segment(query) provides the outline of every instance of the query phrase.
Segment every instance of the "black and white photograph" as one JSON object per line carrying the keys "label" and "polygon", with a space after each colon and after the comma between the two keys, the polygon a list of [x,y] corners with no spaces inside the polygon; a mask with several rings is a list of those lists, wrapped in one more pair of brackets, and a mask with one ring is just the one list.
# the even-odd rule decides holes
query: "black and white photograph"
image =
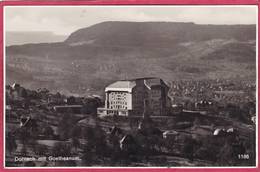
{"label": "black and white photograph", "polygon": [[257,146],[258,122],[257,107],[258,57],[258,6],[251,5],[122,5],[50,6],[4,6],[4,161],[5,168],[31,167],[35,168],[52,167],[84,167],[88,168],[123,167],[183,167],[187,168],[198,167],[232,167],[236,168],[257,166],[258,152]]}

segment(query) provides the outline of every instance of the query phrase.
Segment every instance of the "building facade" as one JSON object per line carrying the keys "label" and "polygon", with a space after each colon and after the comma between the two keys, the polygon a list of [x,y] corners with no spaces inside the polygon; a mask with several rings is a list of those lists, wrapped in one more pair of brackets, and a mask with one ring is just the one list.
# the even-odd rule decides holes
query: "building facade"
{"label": "building facade", "polygon": [[106,97],[105,104],[105,108],[98,108],[98,114],[102,115],[106,115],[135,116],[139,116],[143,114],[144,110],[144,101],[148,101],[149,108],[152,114],[150,115],[158,116],[162,116],[167,114],[167,108],[170,107],[170,100],[168,96],[169,87],[162,79],[158,78],[140,78],[138,79],[117,81],[109,85],[105,90]]}

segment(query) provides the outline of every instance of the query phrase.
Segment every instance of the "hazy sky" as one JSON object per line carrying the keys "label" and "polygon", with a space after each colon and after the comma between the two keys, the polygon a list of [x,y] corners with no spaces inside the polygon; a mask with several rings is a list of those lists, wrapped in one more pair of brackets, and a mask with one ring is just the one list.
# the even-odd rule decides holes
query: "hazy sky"
{"label": "hazy sky", "polygon": [[35,7],[5,7],[5,27],[6,31],[50,31],[56,34],[68,35],[69,34],[80,28],[87,27],[91,25],[105,21],[158,21],[193,22],[197,24],[256,24],[257,14],[257,8],[254,6],[218,6],[220,7],[212,6],[184,6],[180,7],[172,6],[122,6],[114,6],[93,6],[67,7],[63,6],[57,7]]}

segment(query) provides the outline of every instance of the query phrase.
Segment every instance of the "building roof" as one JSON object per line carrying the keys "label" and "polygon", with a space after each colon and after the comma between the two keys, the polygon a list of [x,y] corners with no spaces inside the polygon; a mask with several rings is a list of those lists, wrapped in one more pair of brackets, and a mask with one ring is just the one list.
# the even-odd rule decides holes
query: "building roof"
{"label": "building roof", "polygon": [[106,87],[105,92],[110,91],[121,91],[132,92],[132,90],[136,85],[135,81],[128,81],[124,80],[126,81],[117,81],[113,83]]}
{"label": "building roof", "polygon": [[221,128],[216,128],[218,129],[214,130],[213,135],[215,136],[224,135],[224,134],[226,131],[225,130]]}
{"label": "building roof", "polygon": [[148,77],[144,78],[140,78],[127,80],[123,80],[117,81],[113,83],[106,87],[105,92],[110,91],[123,91],[132,92],[132,89],[135,87],[137,82],[141,80],[145,82],[143,83],[150,89],[152,88],[150,87],[157,86],[166,85],[165,83],[162,79],[158,78],[151,77]]}
{"label": "building roof", "polygon": [[159,78],[148,78],[144,80],[146,85],[150,88],[153,86],[161,86],[162,84],[162,80]]}
{"label": "building roof", "polygon": [[20,87],[20,84],[14,83],[13,83],[11,87],[13,88],[11,89],[16,89]]}

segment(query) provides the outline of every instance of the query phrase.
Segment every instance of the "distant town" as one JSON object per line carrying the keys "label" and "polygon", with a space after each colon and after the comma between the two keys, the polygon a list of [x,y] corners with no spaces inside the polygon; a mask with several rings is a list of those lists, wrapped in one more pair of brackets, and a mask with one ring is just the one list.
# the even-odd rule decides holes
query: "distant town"
{"label": "distant town", "polygon": [[83,97],[64,95],[58,92],[51,92],[45,88],[34,90],[28,89],[17,83],[5,86],[5,167],[55,167],[80,166],[84,167],[93,166],[124,166],[135,167],[162,166],[166,167],[197,166],[209,167],[214,166],[256,166],[256,83],[227,79],[205,80],[179,80],[168,82],[156,77],[147,77],[124,80],[118,80],[106,86],[102,95],[91,95]]}

